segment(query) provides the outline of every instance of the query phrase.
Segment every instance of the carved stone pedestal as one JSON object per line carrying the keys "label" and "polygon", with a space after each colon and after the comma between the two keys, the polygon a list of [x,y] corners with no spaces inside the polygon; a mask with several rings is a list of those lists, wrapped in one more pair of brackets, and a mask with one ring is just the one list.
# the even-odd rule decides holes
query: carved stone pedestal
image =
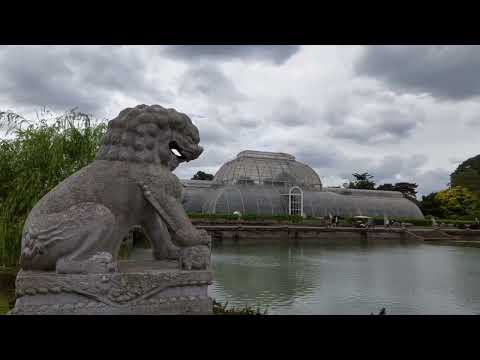
{"label": "carved stone pedestal", "polygon": [[180,270],[176,264],[172,264],[153,261],[147,262],[120,263],[120,272],[100,274],[58,274],[54,272],[30,271],[20,271],[16,280],[16,304],[10,315],[32,314],[37,315],[157,315],[212,314],[212,299],[208,296],[207,289],[212,280],[212,272],[208,270],[196,270],[190,271]]}

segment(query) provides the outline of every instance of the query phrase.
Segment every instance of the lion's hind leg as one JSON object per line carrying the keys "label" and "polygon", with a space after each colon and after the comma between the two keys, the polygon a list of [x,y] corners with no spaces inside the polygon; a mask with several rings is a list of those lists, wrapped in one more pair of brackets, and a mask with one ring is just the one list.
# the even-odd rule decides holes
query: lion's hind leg
{"label": "lion's hind leg", "polygon": [[[58,258],[63,253],[67,253],[70,246],[74,243],[75,235],[73,232],[69,232],[69,226],[63,222],[58,222],[59,214],[52,214],[48,215],[43,215],[41,219],[41,224],[29,224],[24,231],[22,238],[22,249],[20,257],[20,265],[25,269],[50,270],[55,269],[55,265]],[[42,224],[50,224],[51,222],[55,225],[44,228]]]}
{"label": "lion's hind leg", "polygon": [[[22,241],[22,249],[21,264],[24,269],[55,270],[62,273],[77,272],[97,272],[101,269],[111,268],[114,246],[112,237],[115,227],[115,218],[109,209],[98,203],[81,203],[71,207],[64,212],[48,214],[39,214],[28,222]],[[98,262],[102,266],[96,266]]]}

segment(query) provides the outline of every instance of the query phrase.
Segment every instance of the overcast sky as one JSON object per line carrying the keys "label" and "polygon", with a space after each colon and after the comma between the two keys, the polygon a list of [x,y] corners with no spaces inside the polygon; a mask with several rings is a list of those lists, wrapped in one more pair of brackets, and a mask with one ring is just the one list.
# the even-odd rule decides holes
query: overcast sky
{"label": "overcast sky", "polygon": [[479,153],[480,112],[480,46],[474,46],[210,46],[0,46],[0,110],[13,110],[27,116],[44,106],[55,112],[62,112],[75,107],[100,119],[112,119],[124,108],[142,104],[159,104],[188,114],[199,129],[204,152],[200,158],[177,169],[176,174],[181,178],[189,178],[198,170],[215,173],[220,165],[246,149],[286,152],[315,168],[326,186],[340,185],[350,179],[353,172],[371,172],[377,183],[411,181],[418,182],[420,195],[445,188],[451,171],[462,161]]}

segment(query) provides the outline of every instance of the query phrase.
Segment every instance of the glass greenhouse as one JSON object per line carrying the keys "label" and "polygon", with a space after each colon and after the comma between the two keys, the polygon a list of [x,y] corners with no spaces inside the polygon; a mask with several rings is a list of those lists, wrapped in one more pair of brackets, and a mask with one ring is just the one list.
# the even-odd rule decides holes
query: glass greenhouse
{"label": "glass greenhouse", "polygon": [[359,215],[372,216],[405,217],[423,219],[423,214],[413,202],[405,198],[402,193],[390,191],[362,190],[335,188],[324,188],[318,175],[311,167],[295,160],[294,156],[283,153],[252,151],[247,150],[239,153],[236,158],[222,165],[212,181],[181,180],[184,186],[183,204],[187,212],[210,214],[231,214],[236,211],[246,214],[263,214],[267,215],[294,214],[313,217],[334,216],[350,217]]}

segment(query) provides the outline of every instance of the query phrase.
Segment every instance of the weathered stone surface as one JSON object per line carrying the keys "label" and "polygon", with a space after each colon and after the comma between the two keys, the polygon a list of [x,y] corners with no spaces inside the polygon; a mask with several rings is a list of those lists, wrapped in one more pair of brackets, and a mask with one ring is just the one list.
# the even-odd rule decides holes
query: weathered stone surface
{"label": "weathered stone surface", "polygon": [[181,248],[180,252],[180,256],[179,260],[181,268],[188,270],[205,269],[210,266],[210,257],[211,255],[209,247],[203,245],[197,246],[187,247]]}
{"label": "weathered stone surface", "polygon": [[177,269],[151,269],[147,264],[131,266],[132,271],[100,274],[57,274],[53,272],[39,271],[27,271],[21,270],[17,277],[16,284],[16,301],[15,308],[9,313],[13,315],[43,314],[47,315],[56,314],[76,314],[80,315],[95,314],[117,315],[126,314],[136,315],[189,314],[210,314],[212,310],[212,300],[208,295],[207,289],[212,280],[212,272],[207,270],[193,271],[188,271]]}

